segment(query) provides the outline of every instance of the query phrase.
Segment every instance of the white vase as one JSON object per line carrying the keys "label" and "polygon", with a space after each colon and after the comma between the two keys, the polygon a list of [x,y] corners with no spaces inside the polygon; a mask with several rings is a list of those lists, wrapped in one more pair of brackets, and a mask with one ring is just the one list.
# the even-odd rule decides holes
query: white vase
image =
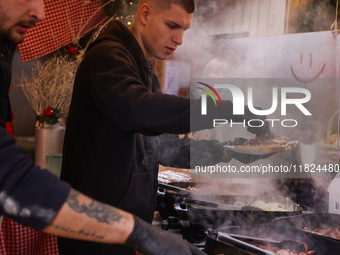
{"label": "white vase", "polygon": [[35,165],[39,166],[42,168],[46,168],[46,155],[53,153],[62,153],[64,140],[65,130],[65,125],[58,123],[54,125],[45,125],[42,127],[36,127],[35,134]]}

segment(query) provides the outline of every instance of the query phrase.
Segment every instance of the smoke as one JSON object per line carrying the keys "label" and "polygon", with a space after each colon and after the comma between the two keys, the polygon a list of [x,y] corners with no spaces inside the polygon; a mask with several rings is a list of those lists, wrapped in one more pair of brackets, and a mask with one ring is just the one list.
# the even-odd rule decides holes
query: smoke
{"label": "smoke", "polygon": [[[294,165],[298,171],[289,175],[281,173],[273,173],[265,178],[250,174],[241,176],[230,173],[212,174],[204,173],[195,173],[195,175],[217,183],[217,187],[223,183],[227,185],[246,182],[249,187],[256,187],[252,194],[256,196],[262,193],[271,193],[280,198],[288,196],[297,202],[320,211],[325,211],[327,206],[323,201],[327,201],[327,189],[330,179],[334,177],[321,174],[314,175],[309,172],[300,171],[304,165],[311,166],[313,164],[323,166],[323,163],[336,164],[338,159],[329,159],[327,133],[337,133],[337,120],[331,123],[331,118],[338,109],[339,88],[335,78],[339,76],[337,68],[337,38],[332,36],[330,32],[303,33],[284,35],[268,36],[254,37],[249,27],[243,25],[246,19],[251,20],[251,15],[257,15],[242,7],[248,1],[197,1],[197,8],[191,28],[185,33],[184,42],[178,49],[173,58],[179,61],[189,62],[191,66],[191,76],[196,79],[211,78],[212,85],[217,82],[223,82],[239,86],[247,97],[247,87],[253,87],[254,95],[254,103],[265,109],[269,109],[272,103],[272,87],[300,87],[309,90],[313,98],[304,106],[312,113],[311,117],[306,116],[293,105],[287,106],[287,117],[281,114],[279,104],[276,112],[266,117],[276,119],[295,119],[298,123],[297,128],[288,128],[279,124],[271,128],[274,134],[286,136],[293,140],[299,140],[299,145],[291,151],[276,154],[265,160],[256,161],[248,166],[258,166],[262,164],[269,164],[275,166],[285,166]],[[254,136],[244,129],[232,129],[227,126],[219,126],[214,129],[197,132],[195,136],[201,139],[216,139],[222,142],[228,141],[240,136]],[[309,31],[327,30],[325,24],[334,17],[330,11],[328,1],[315,1],[313,13],[314,28]],[[223,100],[232,100],[231,94],[217,89]],[[245,165],[234,159],[228,163],[220,165],[230,165],[238,168]],[[268,16],[268,6],[262,6],[258,13]],[[234,194],[243,194],[244,190],[233,189]],[[216,194],[216,190],[212,190],[211,195]],[[289,95],[291,99],[295,96]],[[315,18],[320,15],[320,19]]]}
{"label": "smoke", "polygon": [[[307,117],[293,105],[287,106],[287,117],[281,114],[281,98],[276,112],[266,117],[276,119],[293,118],[299,122],[297,128],[288,128],[278,125],[271,129],[274,134],[286,136],[293,140],[298,140],[299,144],[295,149],[285,152],[277,153],[267,159],[259,160],[246,166],[268,165],[275,166],[296,166],[296,173],[272,173],[263,177],[259,174],[243,174],[228,172],[215,173],[190,171],[193,177],[198,178],[206,184],[203,188],[194,191],[193,199],[229,204],[251,203],[254,199],[284,203],[288,199],[304,207],[306,211],[328,212],[328,196],[327,189],[334,175],[321,173],[312,174],[311,165],[337,164],[338,157],[331,159],[326,137],[328,132],[337,133],[337,119],[332,123],[331,118],[338,109],[339,88],[336,79],[339,75],[337,49],[338,39],[329,32],[307,33],[284,35],[271,36],[253,37],[251,33],[238,24],[253,13],[242,13],[241,5],[248,1],[206,1],[200,0],[192,26],[185,34],[183,45],[179,47],[174,56],[174,60],[189,62],[191,66],[191,77],[197,79],[211,79],[203,81],[211,85],[222,83],[237,85],[247,98],[247,88],[252,86],[254,103],[268,110],[272,103],[272,87],[298,87],[308,89],[312,95],[312,99],[304,106],[313,113],[311,117]],[[195,208],[191,211],[190,220],[195,224],[213,228],[225,226],[250,224],[251,214],[237,218],[234,211],[227,212],[222,210]],[[226,125],[221,125],[214,129],[201,131],[194,134],[194,139],[216,139],[222,143],[240,136],[253,136],[245,128],[233,129]],[[238,169],[246,164],[233,159],[227,163],[219,163],[220,166],[234,166]],[[232,100],[231,94],[225,91],[217,90],[223,100]],[[263,217],[255,219],[254,223],[269,222],[273,219]],[[328,12],[326,8],[315,12],[323,15]],[[234,13],[239,13],[239,22],[235,17]],[[287,216],[293,212],[285,212]],[[303,170],[307,165],[307,171]],[[235,30],[229,28],[234,26]]]}
{"label": "smoke", "polygon": [[[192,69],[192,77],[202,77],[202,71],[208,63],[218,56],[223,56],[223,60],[226,54],[230,55],[230,59],[239,60],[241,51],[235,49],[226,51],[226,48],[218,44],[221,40],[248,36],[248,33],[240,32],[233,33],[227,32],[229,26],[230,28],[228,17],[231,17],[231,14],[243,4],[238,1],[228,0],[202,1],[200,0],[195,2],[197,6],[191,28],[185,32],[183,44],[177,49],[177,53],[174,56],[176,60],[180,60],[190,62]],[[225,69],[224,72],[224,76],[228,73]],[[222,13],[222,15],[213,15],[217,13]],[[230,64],[227,68],[231,68]],[[237,21],[233,21],[232,22],[237,23]]]}

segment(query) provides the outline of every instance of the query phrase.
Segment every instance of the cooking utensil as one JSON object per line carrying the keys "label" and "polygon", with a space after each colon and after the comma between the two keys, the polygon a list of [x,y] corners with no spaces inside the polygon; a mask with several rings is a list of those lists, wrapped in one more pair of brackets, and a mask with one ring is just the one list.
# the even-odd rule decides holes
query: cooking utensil
{"label": "cooking utensil", "polygon": [[262,150],[253,150],[236,148],[235,146],[242,145],[247,142],[248,142],[255,137],[238,137],[233,140],[227,142],[224,146],[226,148],[234,152],[251,155],[255,155],[259,156],[268,154],[271,152],[267,152]]}
{"label": "cooking utensil", "polygon": [[237,239],[242,240],[248,243],[259,244],[267,246],[276,247],[280,249],[286,249],[298,251],[298,252],[305,251],[305,247],[302,243],[292,240],[287,240],[279,241],[261,238],[256,237],[244,236],[245,235],[231,234],[229,232],[229,236],[230,236]]}
{"label": "cooking utensil", "polygon": [[230,236],[229,234],[209,229],[207,231],[208,234],[214,238],[215,238],[215,240],[225,244],[230,245],[242,250],[249,252],[254,253],[258,255],[273,255],[273,253],[259,248],[237,239]]}
{"label": "cooking utensil", "polygon": [[[258,191],[256,186],[249,185],[248,183],[237,183],[218,185],[218,189],[210,183],[192,182],[174,182],[167,184],[159,183],[159,187],[162,191],[157,198],[157,207],[162,219],[166,219],[170,216],[174,216],[178,217],[181,232],[184,238],[190,242],[196,243],[200,242],[206,237],[205,233],[208,228],[215,229],[224,226],[233,226],[237,225],[241,226],[267,223],[278,217],[302,214],[302,208],[296,205],[295,211],[264,211],[256,207],[241,205],[252,203],[260,196],[266,201],[278,201],[286,205],[287,201],[277,200],[269,194],[269,198]],[[237,191],[238,195],[233,195],[230,191]],[[235,202],[240,204],[240,206],[234,207]],[[188,190],[186,189],[193,186],[194,190]]]}
{"label": "cooking utensil", "polygon": [[158,187],[161,188],[162,188],[173,191],[178,193],[179,196],[188,196],[192,194],[192,192],[188,190],[175,186],[169,184],[159,183],[158,182]]}
{"label": "cooking utensil", "polygon": [[[283,144],[276,144],[276,146],[275,146],[268,144],[261,144],[260,146],[256,145],[245,145],[243,144],[251,140],[251,138],[247,137],[238,137],[233,140],[234,141],[229,141],[225,143],[224,147],[231,151],[238,153],[257,156],[266,156],[264,155],[271,156],[268,154],[271,154],[279,152],[284,152],[292,149],[296,147],[299,141],[288,141],[287,143]],[[260,138],[262,137],[257,137]]]}
{"label": "cooking utensil", "polygon": [[270,154],[272,154],[272,152],[268,152],[263,150],[257,150],[247,149],[237,148],[233,145],[225,145],[224,147],[234,152],[244,154],[251,155],[262,156]]}
{"label": "cooking utensil", "polygon": [[[246,196],[242,194],[253,194],[256,193],[255,187],[247,184],[224,184],[217,189],[215,184],[215,187],[211,183],[203,182],[173,182],[165,184],[158,182],[157,201],[157,208],[163,220],[171,216],[176,216],[177,214],[174,208],[174,204],[183,202],[183,198],[195,197],[201,200],[228,204],[232,204],[235,200],[235,195],[230,190],[234,191],[236,190],[243,195],[238,197],[246,198]],[[222,194],[217,194],[218,191]]]}
{"label": "cooking utensil", "polygon": [[207,229],[216,229],[222,226],[242,226],[260,224],[272,222],[276,218],[282,216],[302,214],[302,209],[297,211],[271,211],[255,210],[255,208],[246,206],[239,210],[231,210],[219,209],[215,207],[201,206],[184,202],[178,204],[174,207],[181,223],[181,232],[184,238],[191,242],[201,242]]}
{"label": "cooking utensil", "polygon": [[190,198],[186,198],[185,197],[184,202],[190,204],[203,206],[213,208],[224,210],[242,210],[242,207],[237,206],[229,204],[225,204],[213,202],[204,201],[202,200],[198,200]]}
{"label": "cooking utensil", "polygon": [[191,191],[186,190],[185,188],[189,186],[190,183],[186,183],[187,186],[181,187],[182,186],[177,186],[170,184],[164,184],[159,182],[158,184],[157,199],[157,205],[156,209],[160,214],[163,220],[167,219],[170,216],[177,216],[177,212],[174,208],[174,203],[179,203],[183,201],[183,198],[188,197],[191,195]]}
{"label": "cooking utensil", "polygon": [[207,201],[194,199],[190,198],[184,198],[183,201],[188,204],[198,205],[211,208],[215,208],[221,210],[227,210],[242,211],[240,210],[247,211],[263,211],[260,208],[252,206],[238,206],[230,204],[220,203]]}
{"label": "cooking utensil", "polygon": [[222,147],[227,148],[232,151],[235,152],[246,154],[260,155],[264,155],[268,153],[265,153],[267,152],[255,150],[253,151],[249,151],[242,149],[241,150],[234,147],[238,145],[242,145],[247,142],[254,138],[252,137],[238,137],[233,140],[232,140],[225,142],[224,146]]}
{"label": "cooking utensil", "polygon": [[[288,240],[295,240],[300,241],[304,243],[308,246],[307,250],[311,252],[313,249],[317,255],[332,255],[339,254],[340,246],[340,242],[336,242],[328,239],[322,238],[319,236],[312,236],[307,233],[292,227],[288,226],[279,225],[270,223],[271,224],[263,224],[247,226],[234,226],[224,227],[214,230],[224,233],[241,235],[250,236],[254,236],[266,239],[269,237],[279,241]],[[228,254],[249,255],[249,253],[241,249],[234,246],[229,245],[216,240],[216,235],[212,235],[208,232],[206,232],[207,237],[206,242],[205,250],[207,254],[211,255],[224,254]],[[254,254],[260,254],[255,252],[254,252]]]}
{"label": "cooking utensil", "polygon": [[309,232],[316,230],[331,230],[335,228],[340,228],[340,215],[336,214],[328,213],[308,213],[310,214],[305,214],[297,216],[291,216],[281,217],[274,219],[273,223],[275,224],[291,226],[295,228],[300,229],[306,228],[310,231],[306,231],[309,235],[314,236],[319,236],[322,238],[329,239],[340,243],[340,239],[336,239],[334,236],[332,237],[328,235],[324,235],[320,233],[314,232]]}

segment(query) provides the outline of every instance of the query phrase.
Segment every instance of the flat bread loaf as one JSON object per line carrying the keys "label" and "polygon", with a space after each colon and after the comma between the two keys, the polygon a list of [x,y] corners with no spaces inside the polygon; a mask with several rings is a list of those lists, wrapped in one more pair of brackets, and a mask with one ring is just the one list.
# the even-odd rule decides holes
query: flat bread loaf
{"label": "flat bread loaf", "polygon": [[241,144],[242,143],[235,143],[235,147],[236,149],[249,150],[259,150],[269,152],[282,152],[290,150],[296,146],[298,142],[299,141],[292,141],[287,137],[278,135],[271,139],[264,139],[256,137],[245,142]]}

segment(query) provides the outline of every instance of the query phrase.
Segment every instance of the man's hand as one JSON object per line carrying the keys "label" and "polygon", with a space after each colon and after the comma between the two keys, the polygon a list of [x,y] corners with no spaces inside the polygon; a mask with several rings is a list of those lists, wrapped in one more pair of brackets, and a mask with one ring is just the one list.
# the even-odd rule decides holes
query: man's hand
{"label": "man's hand", "polygon": [[[249,109],[247,105],[244,108],[244,115],[237,116],[233,117],[233,121],[241,122],[245,121],[245,122],[247,126],[247,130],[251,133],[256,134],[257,137],[272,138],[275,136],[270,132],[270,123],[266,120],[266,116],[261,116],[253,114]],[[261,110],[261,108],[259,107],[254,107],[257,109]]]}
{"label": "man's hand", "polygon": [[157,228],[151,225],[146,222],[135,216],[134,218],[135,222],[134,228],[132,232],[124,244],[128,246],[145,255],[203,255],[207,255],[206,254],[191,244],[187,243],[182,239],[174,234]]}

